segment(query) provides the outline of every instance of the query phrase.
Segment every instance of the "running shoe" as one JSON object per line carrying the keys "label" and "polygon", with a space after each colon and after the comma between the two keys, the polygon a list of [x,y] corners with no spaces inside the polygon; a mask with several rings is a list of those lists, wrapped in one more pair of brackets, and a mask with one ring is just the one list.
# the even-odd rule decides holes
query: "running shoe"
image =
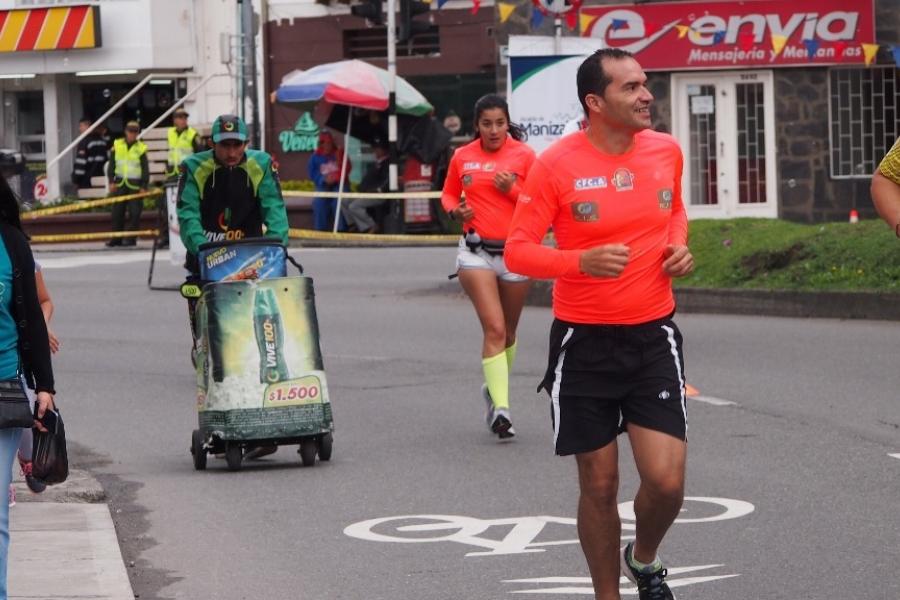
{"label": "running shoe", "polygon": [[8,491],[8,507],[12,507],[16,505],[16,492],[14,486],[11,484]]}
{"label": "running shoe", "polygon": [[483,398],[486,404],[486,413],[485,417],[488,428],[493,433],[498,435],[499,439],[504,440],[509,439],[515,436],[515,431],[512,425],[510,415],[508,409],[499,409],[495,408],[487,384],[483,384],[481,389]]}
{"label": "running shoe", "polygon": [[486,410],[485,417],[486,425],[491,430],[494,418],[494,408],[493,401],[486,383],[482,384],[481,391],[482,397],[486,404]]}
{"label": "running shoe", "polygon": [[626,578],[637,586],[639,600],[675,600],[675,596],[665,582],[667,570],[663,567],[655,571],[647,572],[637,569],[631,565],[633,542],[629,542],[621,551],[621,569]]}
{"label": "running shoe", "polygon": [[34,493],[40,493],[46,490],[46,484],[34,478],[32,473],[33,465],[32,461],[23,460],[21,456],[18,456],[21,471],[25,479],[27,487]]}
{"label": "running shoe", "polygon": [[497,434],[500,440],[506,440],[515,436],[515,431],[512,425],[509,410],[500,408],[502,409],[493,409],[493,419],[491,425],[491,431],[495,434]]}

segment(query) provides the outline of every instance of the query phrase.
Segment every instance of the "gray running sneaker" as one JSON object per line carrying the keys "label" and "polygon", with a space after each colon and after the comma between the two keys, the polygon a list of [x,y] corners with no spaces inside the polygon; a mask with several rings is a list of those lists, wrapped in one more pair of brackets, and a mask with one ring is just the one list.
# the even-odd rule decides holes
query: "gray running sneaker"
{"label": "gray running sneaker", "polygon": [[512,425],[510,415],[508,409],[495,409],[492,398],[488,389],[487,384],[483,384],[481,389],[483,398],[486,404],[486,413],[485,417],[488,428],[492,433],[497,434],[500,440],[506,440],[515,436],[515,431]]}
{"label": "gray running sneaker", "polygon": [[491,424],[491,431],[496,434],[497,434],[500,440],[507,440],[515,436],[515,431],[512,425],[508,409],[494,409],[493,414],[493,420]]}
{"label": "gray running sneaker", "polygon": [[482,384],[481,391],[482,397],[486,404],[485,420],[487,426],[490,430],[494,419],[494,410],[493,401],[486,383]]}
{"label": "gray running sneaker", "polygon": [[621,551],[621,571],[630,581],[636,584],[640,600],[676,600],[674,595],[664,580],[668,571],[664,568],[651,572],[640,571],[631,566],[630,560],[634,542],[629,542]]}

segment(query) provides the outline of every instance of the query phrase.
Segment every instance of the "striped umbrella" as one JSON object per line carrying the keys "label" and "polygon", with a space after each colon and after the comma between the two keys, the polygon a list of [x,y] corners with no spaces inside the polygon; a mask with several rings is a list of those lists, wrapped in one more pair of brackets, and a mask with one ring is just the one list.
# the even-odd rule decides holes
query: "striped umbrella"
{"label": "striped umbrella", "polygon": [[[276,100],[283,103],[300,103],[324,100],[333,104],[339,104],[374,110],[387,110],[389,78],[387,71],[356,59],[341,61],[320,65],[305,71],[295,70],[285,76],[275,93]],[[419,116],[430,113],[434,108],[422,94],[404,79],[398,76],[396,80],[396,101],[398,113]]]}

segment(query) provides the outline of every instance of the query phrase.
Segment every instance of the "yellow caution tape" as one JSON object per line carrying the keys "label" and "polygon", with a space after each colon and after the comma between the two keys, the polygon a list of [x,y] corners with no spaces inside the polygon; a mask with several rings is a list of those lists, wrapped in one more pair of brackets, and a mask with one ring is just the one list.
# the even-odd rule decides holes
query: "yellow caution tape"
{"label": "yellow caution tape", "polygon": [[31,243],[42,243],[65,242],[102,240],[115,238],[134,237],[155,237],[159,234],[157,229],[148,229],[144,230],[125,231],[109,232],[100,232],[73,234],[35,235],[30,237]]}
{"label": "yellow caution tape", "polygon": [[442,191],[419,192],[393,192],[377,193],[345,192],[341,194],[337,192],[315,191],[283,191],[283,197],[308,197],[331,198],[356,199],[366,198],[379,199],[412,199],[419,198],[423,199],[440,198],[442,194]]}
{"label": "yellow caution tape", "polygon": [[325,241],[402,242],[430,243],[441,242],[456,243],[459,239],[459,235],[437,234],[409,235],[385,234],[345,233],[336,233],[303,229],[291,228],[288,236],[293,239],[320,240]]}
{"label": "yellow caution tape", "polygon": [[32,219],[37,217],[82,211],[96,207],[108,205],[140,198],[151,197],[161,194],[162,190],[151,191],[82,202],[63,206],[44,208],[21,213],[21,218],[26,219]]}

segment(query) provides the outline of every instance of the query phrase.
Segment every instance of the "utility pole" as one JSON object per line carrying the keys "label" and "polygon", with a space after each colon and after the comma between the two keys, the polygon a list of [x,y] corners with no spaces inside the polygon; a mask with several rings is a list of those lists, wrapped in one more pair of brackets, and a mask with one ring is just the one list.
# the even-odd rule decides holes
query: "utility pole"
{"label": "utility pole", "polygon": [[242,101],[244,105],[249,98],[250,104],[250,118],[247,119],[251,145],[259,150],[260,141],[256,57],[254,17],[252,0],[237,0],[241,6],[241,19],[242,49],[243,59],[242,63],[243,77],[243,88]]}
{"label": "utility pole", "polygon": [[[398,151],[397,147],[398,135],[398,130],[396,108],[396,38],[397,32],[396,25],[396,0],[387,0],[386,8],[387,16],[387,65],[389,85],[388,126],[389,160],[389,191],[394,192],[399,191],[398,172]],[[388,213],[385,225],[388,233],[403,233],[404,227],[404,202],[395,200],[389,203],[390,209]]]}

